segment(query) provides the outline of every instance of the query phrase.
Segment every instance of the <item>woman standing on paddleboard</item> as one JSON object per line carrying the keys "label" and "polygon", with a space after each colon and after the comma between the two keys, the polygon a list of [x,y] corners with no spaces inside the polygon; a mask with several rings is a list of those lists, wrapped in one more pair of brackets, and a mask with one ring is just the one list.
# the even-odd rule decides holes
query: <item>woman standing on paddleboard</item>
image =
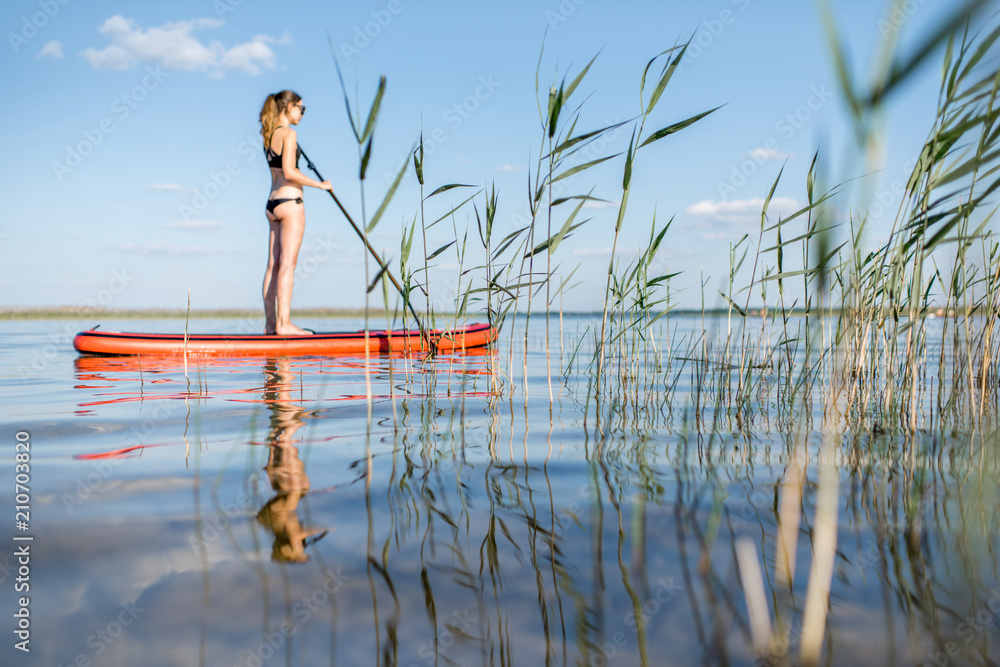
{"label": "woman standing on paddleboard", "polygon": [[301,152],[297,146],[297,134],[291,126],[298,125],[305,111],[301,97],[292,91],[286,90],[268,96],[260,113],[264,149],[272,177],[271,191],[266,206],[266,214],[270,225],[268,259],[263,284],[263,295],[265,315],[265,334],[300,335],[312,333],[290,323],[290,307],[297,257],[304,234],[305,216],[301,187],[310,186],[333,192],[330,181],[319,182],[304,175],[297,167]]}

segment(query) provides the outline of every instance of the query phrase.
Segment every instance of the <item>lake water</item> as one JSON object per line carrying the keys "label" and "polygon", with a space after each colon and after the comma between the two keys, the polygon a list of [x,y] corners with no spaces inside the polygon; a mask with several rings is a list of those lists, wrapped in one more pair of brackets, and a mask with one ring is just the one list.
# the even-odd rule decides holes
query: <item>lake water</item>
{"label": "lake water", "polygon": [[[491,398],[489,355],[442,356],[430,361],[388,356],[372,358],[369,408],[364,358],[191,360],[186,375],[181,360],[77,357],[70,335],[94,322],[22,321],[0,323],[4,447],[0,452],[5,509],[0,552],[0,662],[4,665],[561,665],[780,664],[799,661],[823,501],[834,490],[836,544],[821,662],[846,665],[985,665],[1000,662],[1000,489],[995,438],[975,431],[922,429],[912,439],[880,432],[846,433],[825,427],[822,418],[786,423],[771,395],[760,395],[752,428],[737,428],[696,411],[698,375],[682,373],[668,404],[622,403],[598,434],[582,359],[592,347],[587,316],[552,322],[553,397],[549,400],[543,332],[534,321],[528,343],[502,335],[496,357],[518,387],[513,397]],[[17,437],[30,441],[30,522],[24,531],[15,526]],[[767,648],[754,648],[753,629],[762,613],[747,611],[755,582],[770,626],[782,630]],[[183,320],[105,321],[106,330],[182,331]],[[782,510],[800,517],[789,529],[795,552],[785,578],[779,556]],[[16,649],[19,597],[30,597],[30,654]],[[195,320],[192,332],[237,331],[236,320]],[[353,330],[358,320],[302,320],[317,330]],[[801,501],[782,484],[792,468],[802,470]],[[30,544],[29,576],[19,575],[16,550]],[[680,318],[679,332],[701,332],[701,320]],[[762,575],[749,577],[748,561],[756,560]],[[752,555],[740,568],[737,553]]]}

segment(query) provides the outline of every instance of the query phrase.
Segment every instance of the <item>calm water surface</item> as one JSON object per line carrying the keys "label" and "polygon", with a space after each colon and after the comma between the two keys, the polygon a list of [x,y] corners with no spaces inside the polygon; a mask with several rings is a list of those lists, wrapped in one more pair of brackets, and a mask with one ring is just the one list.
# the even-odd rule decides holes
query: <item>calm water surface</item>
{"label": "calm water surface", "polygon": [[[372,360],[370,414],[362,359],[311,358],[191,361],[186,376],[180,360],[78,358],[70,336],[93,322],[26,321],[0,323],[4,442],[0,454],[5,510],[0,555],[0,662],[4,665],[570,665],[777,664],[797,659],[812,555],[821,447],[837,478],[837,546],[823,656],[825,664],[984,665],[1000,663],[999,477],[994,439],[977,434],[925,432],[915,444],[875,433],[831,433],[817,422],[786,429],[767,419],[769,397],[761,396],[760,418],[750,430],[693,427],[690,377],[677,388],[671,408],[640,406],[644,418],[621,421],[603,440],[595,436],[592,411],[584,428],[588,382],[582,369],[556,380],[550,408],[541,330],[532,332],[527,351],[528,397],[490,399],[487,355],[443,356],[433,361],[380,357]],[[789,587],[776,576],[780,483],[793,459],[805,463],[794,577]],[[787,633],[770,651],[755,651],[736,545],[753,544],[760,563],[769,618]],[[30,654],[15,650],[13,614],[17,610],[15,536],[30,534]],[[30,529],[14,528],[15,433],[30,432]],[[561,339],[554,321],[552,367],[563,369],[590,319],[566,318]],[[181,331],[183,321],[105,322],[113,330]],[[359,321],[318,320],[301,324],[322,330],[355,329]],[[239,322],[198,320],[193,331],[236,331]],[[516,340],[514,383],[521,385],[522,348]],[[504,337],[498,354],[505,367],[510,341]],[[694,319],[680,327],[702,330]]]}

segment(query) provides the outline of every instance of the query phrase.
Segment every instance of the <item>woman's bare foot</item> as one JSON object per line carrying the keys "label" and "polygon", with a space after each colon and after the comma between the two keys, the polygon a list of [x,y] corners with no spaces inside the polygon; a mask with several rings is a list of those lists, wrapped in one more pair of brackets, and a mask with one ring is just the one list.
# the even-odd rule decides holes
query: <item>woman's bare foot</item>
{"label": "woman's bare foot", "polygon": [[286,327],[276,327],[275,333],[282,336],[299,335],[312,335],[314,332],[303,329],[293,324],[290,324]]}

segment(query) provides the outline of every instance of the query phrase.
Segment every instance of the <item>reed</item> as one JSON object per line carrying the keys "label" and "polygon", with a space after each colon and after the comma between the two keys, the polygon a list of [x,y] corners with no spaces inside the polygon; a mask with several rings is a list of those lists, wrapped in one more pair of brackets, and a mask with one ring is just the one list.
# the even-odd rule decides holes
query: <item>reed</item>
{"label": "reed", "polygon": [[[626,459],[649,477],[649,434],[670,433],[680,461],[693,440],[699,461],[709,469],[737,459],[751,467],[760,433],[777,433],[784,442],[785,467],[774,487],[775,540],[758,551],[753,543],[738,542],[733,555],[747,603],[746,636],[757,652],[774,652],[795,621],[800,628],[801,662],[819,664],[829,637],[832,580],[840,547],[841,461],[848,460],[852,476],[874,458],[913,471],[945,449],[928,441],[997,430],[1000,293],[1000,246],[989,227],[1000,166],[999,70],[994,55],[1000,29],[972,31],[970,18],[984,3],[974,2],[950,15],[938,30],[903,54],[895,43],[878,60],[873,82],[860,88],[853,80],[831,15],[827,15],[832,53],[860,155],[871,154],[887,99],[925,66],[934,52],[944,51],[937,113],[907,182],[888,236],[874,239],[864,191],[855,181],[870,166],[847,160],[850,170],[832,187],[817,150],[804,176],[804,206],[787,215],[773,215],[770,204],[782,180],[791,178],[782,166],[762,202],[759,228],[731,243],[728,280],[718,294],[725,308],[719,331],[708,331],[706,277],[701,275],[701,330],[678,334],[682,322],[675,308],[678,274],[661,258],[674,218],[662,224],[653,214],[647,244],[633,259],[617,254],[628,211],[635,170],[653,161],[652,145],[707,118],[719,107],[661,125],[655,112],[691,42],[678,43],[649,60],[639,79],[639,114],[625,122],[591,128],[575,95],[598,59],[540,85],[544,47],[534,76],[540,135],[537,154],[527,178],[527,199],[509,231],[496,226],[504,202],[494,184],[446,183],[426,194],[422,136],[411,155],[420,190],[419,208],[401,234],[400,269],[406,291],[422,290],[433,325],[449,326],[479,312],[505,333],[506,360],[493,348],[487,360],[491,429],[487,437],[489,520],[477,554],[458,543],[459,521],[446,521],[458,562],[456,576],[490,593],[497,637],[511,631],[500,613],[503,548],[525,557],[535,573],[545,634],[564,621],[563,593],[579,603],[580,591],[567,591],[559,573],[557,521],[539,522],[534,502],[518,494],[531,485],[506,476],[499,422],[504,401],[511,419],[506,466],[514,469],[514,398],[525,399],[524,438],[527,461],[530,330],[543,305],[543,336],[551,433],[560,379],[568,396],[583,397],[572,409],[583,425],[596,484],[612,507],[619,529],[618,554],[623,589],[638,611],[642,597],[624,558],[626,513],[611,470]],[[588,220],[580,218],[598,187],[576,182],[605,161],[621,167],[621,192],[613,229],[604,230],[611,248],[601,311],[568,349],[562,346],[562,310],[558,352],[550,337],[552,309],[573,282],[574,270],[557,254],[563,241]],[[692,534],[700,547],[698,573],[716,577],[711,547],[725,527],[721,499],[704,531],[691,516],[678,516],[678,542],[684,559]],[[364,212],[364,179],[379,105],[386,86],[383,78],[365,124],[348,112],[359,150],[364,229],[373,230],[404,175],[402,169],[371,221]],[[431,295],[433,261],[451,249],[457,262],[452,319]],[[417,461],[411,461],[404,428],[399,429],[409,481],[441,456],[429,435]],[[809,538],[810,575],[804,601],[795,597],[800,532]],[[420,519],[430,541],[433,517],[447,514],[426,474],[420,482],[428,514]],[[626,151],[594,155],[594,141],[620,129],[630,135]],[[454,238],[438,248],[428,248],[427,230],[449,220]],[[421,572],[430,624],[438,626],[433,575]],[[514,539],[500,520],[509,507],[525,520],[526,531]],[[422,432],[437,433],[433,399],[420,406]],[[819,464],[810,477],[810,434],[823,433]],[[592,627],[579,620],[584,655],[593,648]],[[646,660],[646,627],[638,624],[640,663]],[[460,221],[462,213],[477,226],[472,245]],[[730,590],[714,581],[705,585],[706,597]],[[419,218],[422,257],[415,259],[413,242]],[[604,523],[601,494],[591,507]],[[542,568],[539,549],[547,549],[550,569]],[[432,397],[436,380],[429,379],[423,395]],[[522,345],[520,369],[515,366],[516,345]],[[908,477],[913,493],[922,493],[920,483]],[[695,506],[692,499],[679,498],[678,507]],[[470,483],[460,467],[457,486]],[[652,481],[642,491],[656,496]]]}

